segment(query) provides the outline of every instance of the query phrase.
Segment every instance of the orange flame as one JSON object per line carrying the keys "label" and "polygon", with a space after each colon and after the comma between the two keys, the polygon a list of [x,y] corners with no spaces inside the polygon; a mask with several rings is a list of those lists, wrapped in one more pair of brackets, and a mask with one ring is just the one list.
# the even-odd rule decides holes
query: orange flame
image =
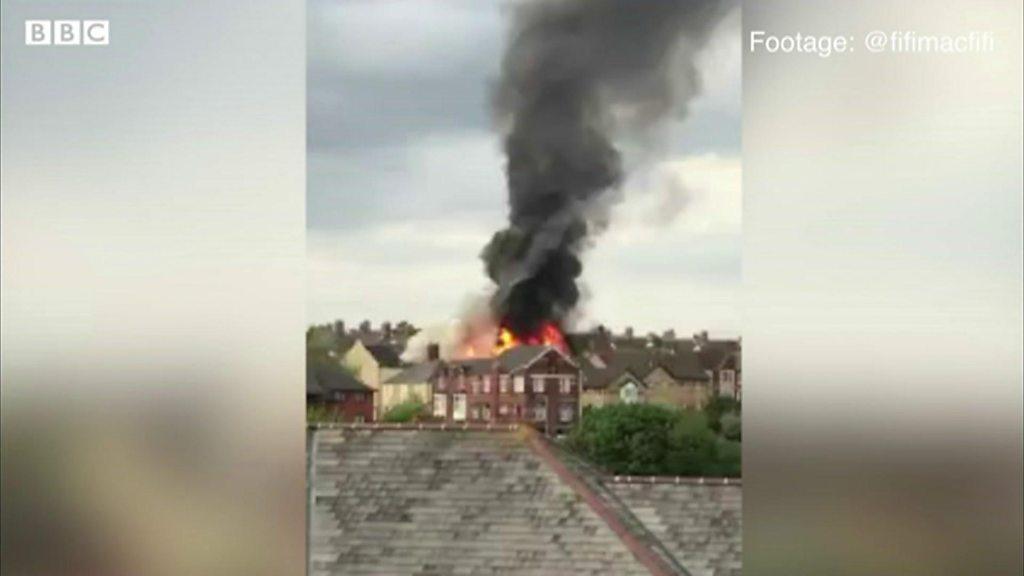
{"label": "orange flame", "polygon": [[545,345],[554,347],[564,352],[568,349],[564,336],[559,328],[553,322],[545,322],[538,332],[521,337],[514,334],[511,330],[504,326],[500,328],[496,342],[492,352],[496,356],[517,345]]}
{"label": "orange flame", "polygon": [[518,335],[506,326],[500,326],[491,346],[485,343],[490,339],[482,340],[478,338],[467,339],[459,349],[457,357],[467,359],[478,358],[495,357],[512,348],[522,345],[543,345],[555,347],[563,352],[568,352],[568,346],[562,332],[554,322],[545,322],[535,333],[524,335]]}

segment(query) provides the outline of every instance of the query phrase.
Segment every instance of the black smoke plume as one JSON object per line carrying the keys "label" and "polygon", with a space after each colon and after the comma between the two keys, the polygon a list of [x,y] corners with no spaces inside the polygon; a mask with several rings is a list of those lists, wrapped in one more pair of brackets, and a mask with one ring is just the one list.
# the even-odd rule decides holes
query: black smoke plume
{"label": "black smoke plume", "polygon": [[700,89],[694,58],[715,24],[731,4],[720,0],[563,0],[518,5],[494,100],[496,119],[504,134],[509,202],[509,227],[497,232],[482,253],[488,275],[498,286],[490,304],[494,315],[517,336],[534,334],[546,320],[561,324],[580,298],[577,280],[582,270],[580,255],[590,235],[605,227],[623,175],[622,159],[615,142],[618,136],[641,134],[669,115],[685,115],[687,104]]}

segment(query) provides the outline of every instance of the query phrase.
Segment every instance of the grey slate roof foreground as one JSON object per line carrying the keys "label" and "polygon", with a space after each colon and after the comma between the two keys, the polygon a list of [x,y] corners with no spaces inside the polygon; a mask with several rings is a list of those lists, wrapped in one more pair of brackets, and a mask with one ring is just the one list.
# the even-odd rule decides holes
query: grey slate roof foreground
{"label": "grey slate roof foreground", "polygon": [[693,576],[739,576],[741,569],[741,490],[740,486],[687,484],[675,485],[670,483],[650,485],[627,483],[613,483],[608,486],[640,521]]}
{"label": "grey slate roof foreground", "polygon": [[[316,430],[311,454],[310,575],[426,575],[461,574],[638,575],[651,573],[611,526],[515,432],[434,430],[375,430],[352,428]],[[609,484],[605,497],[616,499],[616,507],[632,512],[687,571],[694,576],[734,575],[739,573],[739,486],[665,485],[647,486]]]}

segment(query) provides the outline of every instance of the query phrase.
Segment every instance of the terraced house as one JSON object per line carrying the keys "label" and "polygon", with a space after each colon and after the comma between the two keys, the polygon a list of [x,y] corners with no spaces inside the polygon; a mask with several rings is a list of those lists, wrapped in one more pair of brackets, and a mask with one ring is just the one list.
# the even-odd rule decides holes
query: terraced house
{"label": "terraced house", "polygon": [[712,340],[705,331],[695,334],[692,339],[677,338],[670,331],[661,336],[634,337],[629,330],[623,337],[599,329],[591,333],[570,335],[570,340],[583,375],[583,406],[601,406],[618,403],[648,403],[695,409],[703,408],[715,394],[741,400],[741,343],[739,339]]}
{"label": "terraced house", "polygon": [[547,434],[566,433],[580,418],[581,373],[577,363],[555,347],[522,345],[512,348],[493,358],[466,359],[449,361],[441,364],[434,390],[432,408],[433,416],[451,422],[488,423],[529,423]]}

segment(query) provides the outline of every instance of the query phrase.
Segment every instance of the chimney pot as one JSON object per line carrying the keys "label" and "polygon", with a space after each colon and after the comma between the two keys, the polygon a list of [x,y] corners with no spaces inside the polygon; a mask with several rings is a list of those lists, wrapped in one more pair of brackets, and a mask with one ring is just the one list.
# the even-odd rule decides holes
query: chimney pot
{"label": "chimney pot", "polygon": [[427,361],[434,361],[439,360],[440,352],[439,344],[435,343],[429,343],[427,347]]}

